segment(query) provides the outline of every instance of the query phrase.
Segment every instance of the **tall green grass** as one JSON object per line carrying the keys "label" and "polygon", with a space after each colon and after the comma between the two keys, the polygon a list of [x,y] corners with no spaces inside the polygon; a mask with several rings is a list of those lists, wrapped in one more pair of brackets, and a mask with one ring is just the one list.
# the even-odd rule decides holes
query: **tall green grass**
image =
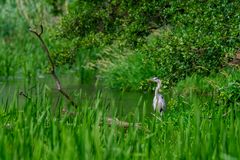
{"label": "tall green grass", "polygon": [[[97,51],[89,51],[82,49],[78,49],[81,54],[77,57],[71,58],[71,60],[76,62],[74,66],[70,64],[65,64],[69,59],[72,55],[67,55],[60,52],[65,52],[64,47],[69,45],[52,38],[51,36],[52,30],[52,26],[57,22],[60,17],[55,16],[51,14],[51,6],[47,4],[46,0],[42,1],[32,0],[33,1],[26,0],[16,1],[10,0],[6,0],[0,3],[0,69],[0,79],[7,80],[5,79],[19,78],[31,80],[36,79],[43,76],[43,74],[48,73],[49,70],[47,58],[44,52],[41,47],[39,42],[33,34],[29,32],[28,28],[36,28],[38,31],[38,27],[41,23],[44,27],[44,32],[42,36],[44,40],[48,46],[52,56],[56,62],[56,65],[62,64],[58,69],[59,75],[65,73],[74,73],[80,78],[82,82],[87,80],[94,75],[94,71],[87,70],[83,67],[89,60],[90,57],[95,55]],[[61,60],[65,62],[64,64],[57,62]],[[61,56],[62,53],[66,57]],[[73,62],[67,62],[72,64]]]}
{"label": "tall green grass", "polygon": [[41,14],[39,13],[41,9],[36,7],[42,7],[43,2],[25,1],[17,1],[7,0],[0,4],[1,9],[0,12],[0,60],[0,78],[6,77],[21,76],[26,76],[27,78],[31,78],[36,77],[37,74],[42,72],[46,65],[45,57],[39,44],[35,38],[29,33],[28,29],[34,25],[46,22],[44,18],[41,19],[42,14],[44,14],[46,19],[50,16],[45,14],[45,10],[42,10]]}
{"label": "tall green grass", "polygon": [[[210,89],[205,85],[210,85],[214,82],[219,86],[225,86],[226,82],[220,75],[211,77],[212,82],[207,84],[207,79],[198,76],[194,76],[182,82],[174,89],[172,94],[168,101],[168,109],[161,120],[152,115],[141,111],[145,107],[152,107],[150,106],[139,106],[133,114],[127,114],[120,119],[135,123],[141,123],[141,128],[137,128],[132,125],[129,128],[125,129],[114,124],[110,126],[106,123],[106,119],[109,115],[109,110],[101,94],[96,95],[96,98],[87,100],[83,103],[80,103],[78,109],[74,110],[63,100],[56,106],[47,89],[37,87],[37,94],[30,94],[31,100],[25,99],[23,103],[20,103],[20,98],[17,91],[14,95],[14,99],[6,106],[0,106],[0,159],[239,159],[240,145],[240,121],[239,102],[237,101],[228,106],[216,103],[218,96],[217,88]],[[109,107],[118,108],[118,103],[111,103]],[[239,72],[236,71],[234,75],[230,79],[235,80]],[[192,86],[187,94],[186,87]],[[113,117],[118,117],[118,113],[110,115]],[[63,111],[66,106],[71,111]],[[226,108],[231,108],[231,110],[226,110]],[[55,111],[52,107],[56,107]]]}
{"label": "tall green grass", "polygon": [[[167,100],[168,109],[161,121],[160,119],[146,112],[148,103],[140,103],[136,107],[135,112],[128,113],[126,112],[119,114],[119,104],[113,100],[111,103],[105,101],[104,95],[97,93],[94,99],[89,98],[83,101],[81,94],[76,92],[74,97],[79,103],[78,109],[74,109],[67,103],[65,99],[59,98],[59,101],[51,95],[55,94],[58,96],[56,92],[52,93],[49,88],[35,79],[35,77],[43,72],[47,65],[46,58],[38,42],[26,29],[28,26],[24,21],[16,10],[15,1],[8,0],[0,4],[4,7],[0,12],[1,31],[0,50],[0,79],[12,76],[20,76],[26,79],[23,86],[15,88],[15,92],[7,93],[2,86],[3,82],[1,82],[0,91],[0,101],[5,103],[0,103],[0,159],[122,159],[240,159],[240,137],[240,124],[239,99],[228,98],[226,94],[237,94],[235,88],[228,87],[233,83],[240,79],[240,74],[239,70],[225,70],[220,73],[214,74],[208,77],[203,77],[195,75],[180,82],[171,91],[163,93]],[[127,129],[114,125],[109,126],[106,120],[108,116],[133,123],[141,123],[141,128],[137,128],[132,125]],[[88,59],[82,54],[77,61],[77,71],[79,77],[89,77],[95,73],[87,72],[81,65],[87,63]],[[31,99],[25,98],[18,94],[22,89]],[[96,50],[93,54],[83,50],[80,53],[88,53],[90,58],[96,56]],[[28,89],[35,85],[34,91]],[[127,63],[123,62],[119,64],[123,66]],[[135,60],[130,58],[129,63]],[[69,82],[73,82],[70,78]]]}

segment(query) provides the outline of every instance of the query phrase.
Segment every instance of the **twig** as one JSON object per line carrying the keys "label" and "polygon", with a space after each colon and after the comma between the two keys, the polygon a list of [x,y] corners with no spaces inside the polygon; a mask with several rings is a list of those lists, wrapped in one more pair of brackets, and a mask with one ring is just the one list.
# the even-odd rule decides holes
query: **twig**
{"label": "twig", "polygon": [[[132,126],[138,129],[141,129],[142,127],[141,123],[131,123],[124,121],[122,121],[116,118],[106,117],[106,120],[104,119],[101,120],[99,124],[101,127],[103,124],[107,124],[110,127],[114,125],[118,126],[116,127],[121,127],[127,129]],[[64,114],[70,116],[75,116],[79,113],[72,111],[74,112],[70,112],[66,109],[68,108],[63,108],[62,110],[62,114]]]}
{"label": "twig", "polygon": [[[62,88],[61,83],[59,79],[56,74],[55,69],[55,65],[53,59],[51,58],[49,50],[46,44],[42,38],[41,36],[43,32],[43,27],[44,26],[40,25],[40,33],[30,28],[29,31],[33,33],[38,38],[41,43],[41,45],[44,51],[45,52],[51,66],[51,72],[50,72],[52,76],[56,83],[56,87],[59,92],[66,98],[69,100],[74,107],[77,107],[76,103],[72,100],[72,99]],[[120,127],[127,128],[129,128],[131,125],[137,128],[141,128],[141,127],[140,123],[130,123],[123,121],[121,121],[117,119],[109,118],[108,116],[106,123],[110,126],[114,125],[114,124]],[[65,109],[64,108],[63,113],[67,113],[71,115],[75,115],[75,112],[69,112]]]}
{"label": "twig", "polygon": [[25,97],[25,98],[30,100],[31,98],[22,91],[20,91],[19,94],[21,96]]}
{"label": "twig", "polygon": [[49,62],[51,66],[51,70],[50,72],[53,78],[56,83],[56,87],[59,92],[68,100],[69,100],[72,105],[77,108],[77,106],[75,102],[73,100],[69,95],[69,94],[62,89],[61,83],[59,79],[56,74],[55,69],[55,65],[53,59],[51,58],[49,50],[46,44],[42,38],[41,36],[43,32],[43,27],[44,26],[40,25],[40,29],[41,29],[39,33],[36,31],[30,28],[29,31],[33,33],[39,40],[41,43],[41,45],[44,51],[45,52]]}

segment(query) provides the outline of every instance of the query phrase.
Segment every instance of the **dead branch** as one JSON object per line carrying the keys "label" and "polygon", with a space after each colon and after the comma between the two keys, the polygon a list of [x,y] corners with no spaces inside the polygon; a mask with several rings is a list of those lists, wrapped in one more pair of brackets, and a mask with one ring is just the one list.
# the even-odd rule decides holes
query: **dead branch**
{"label": "dead branch", "polygon": [[31,98],[26,94],[22,91],[21,92],[20,90],[19,95],[24,97],[29,100],[31,100]]}
{"label": "dead branch", "polygon": [[[38,33],[37,31],[30,28],[29,31],[33,33],[39,40],[41,42],[41,46],[46,54],[46,55],[51,66],[51,70],[50,72],[52,76],[56,83],[56,87],[59,92],[68,100],[69,100],[71,104],[75,107],[77,107],[76,103],[73,100],[62,88],[61,83],[59,79],[56,74],[55,69],[56,68],[53,60],[50,55],[49,49],[44,41],[41,36],[43,32],[43,27],[44,26],[40,25],[40,32]],[[121,121],[116,118],[115,119],[107,117],[106,122],[109,126],[115,125],[119,127],[128,128],[131,126],[133,126],[137,128],[141,128],[141,124],[139,123],[130,123],[125,121]],[[69,112],[65,109],[64,108],[63,113],[67,113],[71,115],[75,115],[75,113]],[[21,94],[21,95],[25,96],[22,94]]]}
{"label": "dead branch", "polygon": [[130,123],[125,121],[121,121],[116,118],[115,119],[107,117],[109,118],[105,119],[107,120],[106,123],[110,126],[115,125],[119,127],[128,128],[131,126],[133,126],[139,129],[141,128],[141,124],[139,123],[137,123],[133,124],[135,123]]}
{"label": "dead branch", "polygon": [[40,32],[38,33],[37,31],[30,28],[29,31],[33,33],[39,40],[41,44],[41,46],[46,54],[46,55],[51,66],[51,70],[50,72],[53,78],[56,83],[56,87],[59,92],[75,107],[77,107],[76,103],[73,100],[69,95],[69,94],[62,89],[61,83],[59,79],[56,74],[55,69],[55,65],[53,59],[51,58],[49,50],[46,44],[42,38],[41,36],[43,32],[43,27],[44,26],[40,25]]}
{"label": "dead branch", "polygon": [[[132,126],[133,127],[138,128],[136,129],[141,129],[142,127],[141,123],[131,123],[124,121],[122,121],[116,118],[106,117],[106,120],[105,118],[100,121],[99,126],[102,126],[104,124],[108,125],[110,127],[114,125],[118,127],[124,128],[127,129]],[[68,111],[68,110],[65,106],[62,110],[62,114],[65,115],[71,116],[75,116],[79,113],[73,111],[73,112]]]}

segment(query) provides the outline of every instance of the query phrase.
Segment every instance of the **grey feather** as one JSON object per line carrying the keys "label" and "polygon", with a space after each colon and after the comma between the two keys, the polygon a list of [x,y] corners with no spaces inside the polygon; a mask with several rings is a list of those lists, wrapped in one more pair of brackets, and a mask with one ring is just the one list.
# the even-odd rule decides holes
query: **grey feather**
{"label": "grey feather", "polygon": [[152,78],[152,81],[157,83],[157,87],[155,89],[155,95],[153,101],[153,107],[154,111],[158,112],[162,115],[164,111],[165,113],[166,109],[166,104],[163,96],[159,93],[158,93],[161,86],[161,80],[156,77]]}

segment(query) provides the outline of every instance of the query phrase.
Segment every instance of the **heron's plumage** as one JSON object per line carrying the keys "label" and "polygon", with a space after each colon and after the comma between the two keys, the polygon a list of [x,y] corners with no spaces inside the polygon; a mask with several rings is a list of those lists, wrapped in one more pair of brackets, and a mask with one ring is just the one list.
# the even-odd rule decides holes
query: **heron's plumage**
{"label": "heron's plumage", "polygon": [[161,80],[156,77],[155,77],[151,79],[153,80],[151,81],[153,81],[157,83],[157,87],[155,89],[155,95],[153,101],[153,107],[154,111],[159,112],[160,112],[161,116],[162,114],[166,109],[166,105],[165,101],[163,97],[159,92],[159,90],[161,86]]}
{"label": "heron's plumage", "polygon": [[162,95],[161,94],[157,94],[155,97],[154,95],[153,104],[154,111],[160,112],[164,112],[166,110],[166,106],[165,101]]}

